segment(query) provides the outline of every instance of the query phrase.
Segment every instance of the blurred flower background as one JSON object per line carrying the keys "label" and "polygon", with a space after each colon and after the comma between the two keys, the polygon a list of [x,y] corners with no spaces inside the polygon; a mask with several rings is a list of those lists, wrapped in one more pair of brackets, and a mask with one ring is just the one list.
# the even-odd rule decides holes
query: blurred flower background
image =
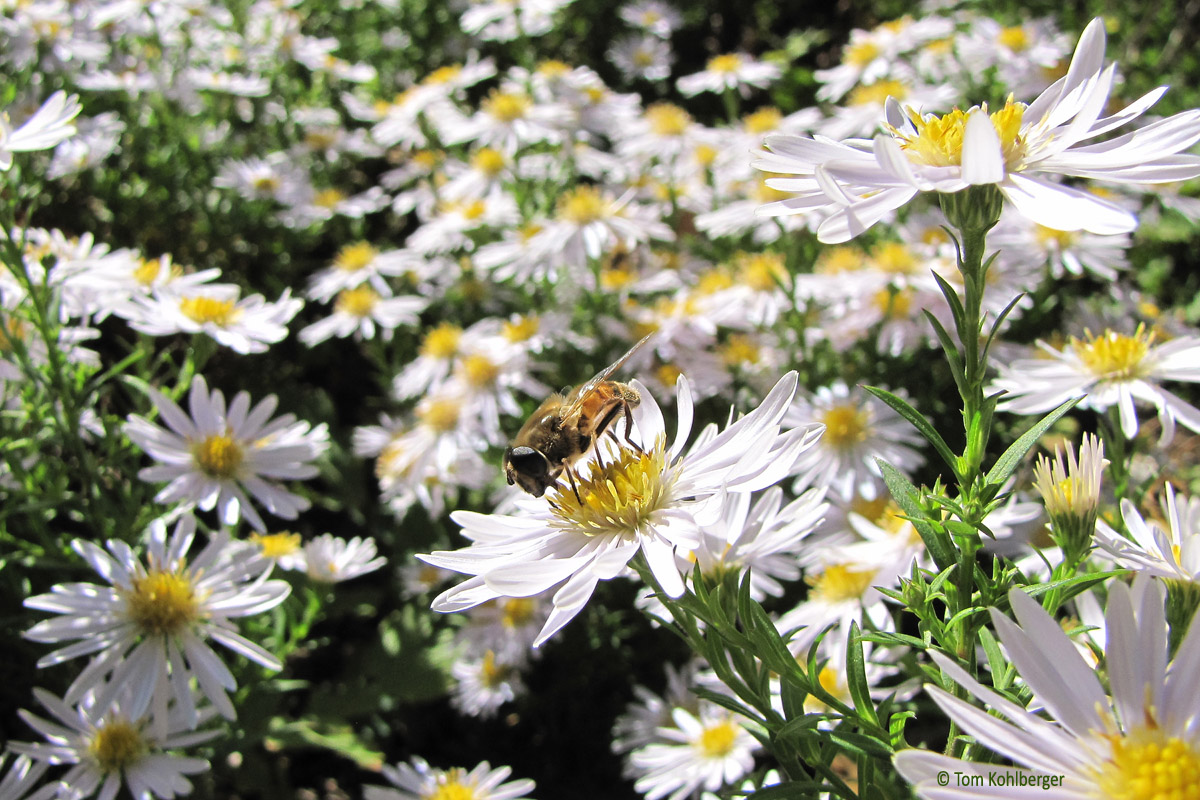
{"label": "blurred flower background", "polygon": [[[1193,5],[895,2],[830,4],[565,0],[22,0],[0,9],[0,603],[1,797],[418,798],[425,800],[712,798],[794,781],[789,796],[904,797],[931,789],[929,767],[983,757],[979,744],[947,742],[949,724],[987,703],[1021,725],[1033,685],[1002,669],[994,632],[952,648],[921,612],[920,576],[947,570],[927,520],[957,517],[984,545],[977,562],[1010,583],[978,600],[981,620],[1013,647],[1052,623],[1015,585],[1055,584],[1038,597],[1090,672],[1104,657],[1104,614],[1152,621],[1144,639],[1194,666],[1199,636],[1183,637],[1199,599],[1199,231],[1200,62],[1188,43],[1200,27]],[[963,443],[962,368],[938,349],[966,348],[952,295],[976,291],[958,261],[975,190],[997,190],[981,300],[993,367],[978,377],[1004,396],[988,425],[990,464],[1042,414],[1083,395],[1073,411],[1040,427],[976,517],[962,511],[949,487],[961,473],[926,429]],[[622,387],[544,497],[521,493],[504,470],[555,467],[506,450],[546,397],[582,384],[627,353],[607,379]],[[1112,744],[1095,766],[1115,796],[1129,787]],[[740,615],[727,629],[703,614],[708,601]],[[1170,726],[1198,768],[1196,733]],[[1092,694],[1119,704],[1133,690],[1096,685]],[[1129,593],[1124,569],[1157,575]],[[938,501],[904,505],[909,484]],[[805,750],[790,738],[811,734],[827,749]]]}

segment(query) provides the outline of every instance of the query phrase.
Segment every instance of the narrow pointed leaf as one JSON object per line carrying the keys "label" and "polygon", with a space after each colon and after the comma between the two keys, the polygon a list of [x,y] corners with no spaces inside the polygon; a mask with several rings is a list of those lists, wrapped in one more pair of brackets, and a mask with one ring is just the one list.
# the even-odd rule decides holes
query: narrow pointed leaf
{"label": "narrow pointed leaf", "polygon": [[865,389],[885,403],[913,425],[935,449],[952,470],[956,468],[957,458],[933,426],[919,411],[897,395],[876,387],[864,386]]}
{"label": "narrow pointed leaf", "polygon": [[1055,422],[1082,400],[1081,396],[1069,399],[1050,412],[1022,435],[1002,454],[986,477],[987,483],[1001,485],[1011,476],[1026,454]]}

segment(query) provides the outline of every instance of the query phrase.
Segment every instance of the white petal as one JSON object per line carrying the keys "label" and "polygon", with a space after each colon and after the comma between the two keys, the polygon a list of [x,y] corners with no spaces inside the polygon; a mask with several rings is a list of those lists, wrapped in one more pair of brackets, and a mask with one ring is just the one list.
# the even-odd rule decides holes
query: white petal
{"label": "white petal", "polygon": [[999,183],[1005,176],[1005,164],[1000,139],[988,114],[979,109],[969,114],[964,130],[962,148],[962,178],[968,185],[982,185]]}

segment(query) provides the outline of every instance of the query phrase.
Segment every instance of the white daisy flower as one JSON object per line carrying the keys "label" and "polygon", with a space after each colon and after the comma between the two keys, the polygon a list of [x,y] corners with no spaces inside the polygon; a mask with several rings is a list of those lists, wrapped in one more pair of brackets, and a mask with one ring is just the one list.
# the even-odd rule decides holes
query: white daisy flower
{"label": "white daisy flower", "polygon": [[1132,213],[1091,193],[1049,180],[1046,176],[1069,176],[1121,183],[1151,183],[1189,179],[1200,175],[1200,156],[1180,154],[1200,138],[1200,110],[1190,110],[1147,125],[1131,133],[1093,145],[1079,146],[1082,141],[1104,134],[1142,115],[1167,90],[1161,86],[1110,117],[1102,117],[1114,79],[1116,66],[1103,67],[1105,39],[1103,21],[1097,18],[1084,30],[1067,75],[1052,85],[1028,106],[1008,100],[1003,108],[989,114],[985,105],[940,116],[905,109],[891,101],[886,112],[887,132],[877,135],[872,143],[853,139],[840,143],[821,137],[771,136],[755,164],[760,169],[798,177],[772,179],[768,184],[797,196],[762,208],[765,214],[782,215],[821,210],[830,214],[817,230],[820,241],[837,244],[858,235],[920,192],[955,193],[972,186],[995,185],[1020,214],[1050,228],[1112,234],[1132,231],[1138,222]]}
{"label": "white daisy flower", "polygon": [[233,525],[243,516],[255,530],[265,531],[265,523],[250,503],[247,492],[278,517],[293,519],[310,506],[309,501],[282,488],[275,480],[312,478],[319,470],[311,463],[328,448],[328,432],[324,423],[314,428],[289,413],[268,421],[279,400],[273,394],[251,409],[249,393],[239,392],[228,406],[220,389],[209,392],[205,379],[198,375],[193,379],[189,395],[190,416],[164,394],[151,389],[151,401],[170,429],[161,428],[143,417],[131,415],[124,429],[131,440],[160,464],[142,469],[138,476],[149,482],[170,481],[155,500],[166,505],[180,502],[206,510],[217,509],[222,524]]}
{"label": "white daisy flower", "polygon": [[[1014,762],[1013,766],[965,761],[927,751],[907,749],[895,755],[894,764],[919,797],[941,800],[997,798],[999,790],[987,780],[990,774],[1024,796],[1084,800],[1100,797],[1186,797],[1200,785],[1200,752],[1195,722],[1200,711],[1200,692],[1195,688],[1200,671],[1200,626],[1194,625],[1169,663],[1163,589],[1156,580],[1136,580],[1132,589],[1120,582],[1110,583],[1106,620],[1107,690],[1092,665],[1082,658],[1059,624],[1018,587],[1008,594],[1019,625],[992,608],[992,619],[1009,657],[1036,698],[1035,709],[1026,709],[982,685],[942,653],[930,653],[943,672],[996,714],[992,714],[930,683],[924,689],[957,726],[981,745]],[[1017,788],[1018,778],[1048,780],[1061,776],[1058,784]],[[949,786],[939,786],[938,776],[961,776]]]}
{"label": "white daisy flower", "polygon": [[[144,800],[159,798],[166,800],[191,794],[193,787],[187,776],[207,772],[210,767],[205,759],[182,755],[174,751],[208,741],[219,735],[217,730],[196,731],[194,721],[175,709],[161,730],[142,713],[131,713],[129,692],[124,692],[111,704],[98,703],[96,693],[89,693],[74,707],[42,689],[34,688],[34,695],[54,719],[48,720],[22,710],[21,717],[48,741],[44,743],[11,743],[9,748],[42,764],[72,765],[57,781],[31,797],[40,799],[52,796],[80,800],[94,796],[102,800],[113,800],[124,785],[130,796]],[[3,793],[5,800],[20,796]]]}
{"label": "white daisy flower", "polygon": [[444,798],[468,797],[472,800],[529,800],[525,796],[534,789],[535,783],[527,778],[505,782],[511,773],[511,768],[506,766],[493,769],[486,760],[469,771],[463,768],[440,769],[432,767],[422,758],[414,756],[409,763],[400,763],[395,766],[384,766],[380,773],[396,787],[364,786],[363,793],[365,800],[440,800]]}
{"label": "white daisy flower", "polygon": [[758,741],[742,726],[731,712],[711,702],[702,701],[699,712],[693,714],[682,708],[674,709],[672,716],[673,726],[660,728],[659,735],[667,741],[651,743],[630,754],[630,762],[634,769],[643,773],[635,783],[635,788],[649,800],[680,800],[701,790],[714,792],[741,779],[753,768],[754,754],[759,748]]}
{"label": "white daisy flower", "polygon": [[500,656],[489,649],[480,656],[464,656],[453,664],[450,671],[455,684],[451,691],[450,704],[464,715],[482,718],[494,717],[501,706],[526,693],[527,689],[521,677],[521,669],[527,660],[523,655],[513,659]]}
{"label": "white daisy flower", "polygon": [[6,171],[12,166],[14,153],[50,149],[75,133],[76,129],[71,122],[81,110],[77,94],[68,96],[64,91],[58,91],[49,97],[32,116],[14,130],[9,122],[7,113],[0,113],[0,171]]}
{"label": "white daisy flower", "polygon": [[465,648],[467,654],[478,655],[490,652],[505,663],[520,664],[538,651],[530,650],[551,609],[548,597],[500,598],[477,606],[467,612],[468,623],[457,632],[456,643]]}
{"label": "white daisy flower", "polygon": [[406,325],[416,325],[419,321],[419,315],[429,304],[429,298],[408,295],[396,297],[390,296],[390,290],[382,293],[365,283],[358,286],[341,290],[334,301],[332,314],[305,327],[298,334],[301,341],[308,346],[312,347],[332,337],[344,338],[350,336],[360,339],[373,339],[378,331],[383,341],[390,341],[396,328]]}
{"label": "white daisy flower", "polygon": [[670,43],[661,37],[647,33],[638,33],[623,36],[615,39],[605,55],[609,61],[619,70],[626,81],[632,81],[639,78],[650,81],[660,81],[669,77],[674,57]]}
{"label": "white daisy flower", "polygon": [[315,273],[310,279],[306,294],[309,298],[326,302],[330,300],[343,290],[355,288],[367,282],[378,294],[391,294],[386,278],[403,274],[417,258],[403,250],[381,251],[368,242],[360,240],[343,245],[338,251],[329,265]]}
{"label": "white daisy flower", "polygon": [[1044,342],[1037,343],[1044,355],[999,365],[1000,374],[992,386],[1007,393],[997,408],[1014,413],[1035,414],[1046,413],[1071,398],[1085,395],[1077,407],[1104,411],[1116,405],[1122,434],[1130,440],[1137,436],[1139,425],[1135,405],[1137,401],[1154,405],[1162,428],[1162,442],[1168,442],[1173,437],[1177,421],[1194,432],[1200,433],[1200,411],[1163,387],[1162,381],[1200,382],[1200,337],[1191,334],[1154,345],[1155,333],[1140,325],[1132,336],[1109,329],[1098,335],[1087,334],[1085,339],[1071,337],[1063,348],[1057,349]]}
{"label": "white daisy flower", "polygon": [[596,259],[619,247],[630,249],[650,240],[669,241],[675,238],[670,228],[660,220],[658,213],[651,208],[632,203],[633,193],[629,191],[617,199],[597,186],[580,184],[558,196],[554,217],[537,236],[537,246],[547,253],[556,253],[559,260],[578,270],[587,266],[589,259]]}
{"label": "white daisy flower", "polygon": [[1200,497],[1176,496],[1173,486],[1168,482],[1162,505],[1164,521],[1146,520],[1131,501],[1122,498],[1121,505],[1122,516],[1131,539],[1121,535],[1102,520],[1097,525],[1095,541],[1099,548],[1122,567],[1148,573],[1156,577],[1200,584]]}
{"label": "white daisy flower", "polygon": [[638,0],[621,7],[618,12],[619,17],[628,24],[662,39],[667,39],[682,25],[682,16],[676,8],[661,0]]}
{"label": "white daisy flower", "polygon": [[906,474],[910,474],[925,461],[919,450],[924,442],[919,433],[892,408],[859,387],[852,389],[839,380],[830,386],[820,388],[810,396],[798,396],[784,418],[792,424],[818,422],[826,426],[823,435],[813,448],[803,453],[793,468],[797,489],[808,486],[825,487],[845,501],[857,496],[872,501],[884,488],[876,458],[882,459]]}
{"label": "white daisy flower", "polygon": [[566,105],[556,102],[539,102],[519,87],[511,86],[506,89],[494,88],[481,101],[477,112],[445,132],[444,142],[448,144],[471,142],[480,147],[491,147],[511,156],[523,147],[537,143],[557,144],[563,140],[563,132],[571,123],[574,116]]}
{"label": "white daisy flower", "polygon": [[759,61],[750,55],[739,53],[729,53],[712,57],[707,63],[704,71],[679,78],[676,84],[681,94],[689,97],[704,92],[721,93],[728,90],[736,90],[744,97],[748,97],[752,88],[766,88],[782,74],[782,69],[777,65]]}
{"label": "white daisy flower", "polygon": [[692,421],[692,399],[685,380],[677,382],[678,432],[668,449],[665,421],[657,403],[643,385],[633,382],[643,401],[633,412],[641,449],[607,445],[602,465],[599,458],[579,473],[578,491],[559,485],[546,501],[523,496],[518,502],[522,516],[490,515],[459,511],[451,515],[474,543],[468,548],[419,556],[428,563],[473,576],[435,599],[433,609],[445,612],[460,611],[498,597],[529,597],[558,587],[552,599],[554,608],[534,645],[540,645],[581,611],[599,581],[619,576],[633,557],[640,552],[658,583],[672,598],[684,594],[684,582],[675,557],[696,550],[704,518],[702,501],[718,493],[754,491],[778,482],[799,452],[813,444],[814,429],[793,429],[780,435],[780,420],[795,390],[796,374],[788,373],[756,409],[717,433],[714,425],[705,429],[691,449],[684,452]]}
{"label": "white daisy flower", "polygon": [[[34,625],[24,636],[36,642],[73,642],[39,659],[38,667],[47,667],[85,655],[94,657],[68,690],[65,701],[74,702],[95,688],[97,708],[103,710],[124,691],[130,692],[123,710],[138,719],[151,707],[159,721],[166,719],[170,698],[193,728],[199,715],[188,684],[193,678],[220,714],[234,720],[236,711],[226,693],[236,688],[235,678],[210,645],[214,641],[272,670],[283,666],[274,655],[237,633],[233,619],[267,611],[284,600],[291,589],[285,581],[267,580],[272,564],[251,543],[232,541],[226,532],[216,533],[192,559],[187,556],[195,537],[195,518],[188,514],[182,516],[168,539],[166,522],[157,519],[148,530],[145,563],[126,543],[110,539],[107,552],[91,542],[76,539],[71,546],[111,587],[84,583],[56,584],[49,593],[26,599],[24,606],[61,615]],[[107,675],[108,685],[98,689]]]}
{"label": "white daisy flower", "polygon": [[311,580],[321,583],[336,583],[352,579],[379,569],[387,563],[387,558],[377,556],[377,547],[374,539],[370,537],[357,537],[347,540],[325,534],[308,541],[303,548],[303,568]]}
{"label": "white daisy flower", "polygon": [[1035,265],[1048,265],[1050,274],[1054,279],[1090,274],[1104,281],[1116,281],[1120,273],[1129,267],[1128,252],[1133,242],[1129,233],[1103,235],[1080,231],[1064,231],[1040,225],[1025,217],[1006,211],[995,228],[988,235],[988,247],[999,251],[995,269],[988,272],[1004,272],[1013,267],[1020,269]]}
{"label": "white daisy flower", "polygon": [[113,310],[118,315],[124,317],[135,330],[155,336],[183,333],[208,335],[220,344],[242,354],[266,352],[271,344],[281,341],[288,335],[287,325],[303,306],[303,300],[291,297],[289,288],[274,302],[268,301],[260,294],[239,299],[240,289],[233,284],[174,285],[169,290],[157,290],[150,296],[136,296],[129,302]]}

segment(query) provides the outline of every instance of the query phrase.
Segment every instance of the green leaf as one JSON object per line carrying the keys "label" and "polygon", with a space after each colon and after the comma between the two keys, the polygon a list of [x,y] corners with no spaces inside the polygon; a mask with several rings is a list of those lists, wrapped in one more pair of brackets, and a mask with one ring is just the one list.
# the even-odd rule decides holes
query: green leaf
{"label": "green leaf", "polygon": [[860,718],[866,720],[872,725],[878,727],[880,723],[872,700],[865,670],[865,660],[860,629],[856,622],[852,622],[847,644],[847,681],[854,707]]}
{"label": "green leaf", "polygon": [[904,513],[910,518],[923,541],[927,550],[937,566],[943,570],[957,563],[957,554],[947,537],[925,521],[923,511],[918,501],[918,491],[903,473],[885,461],[877,458],[876,461],[881,470],[885,484]]}
{"label": "green leaf", "polygon": [[930,422],[916,409],[899,396],[880,388],[869,386],[862,387],[885,403],[913,425],[930,443],[951,468],[957,472],[958,459]]}
{"label": "green leaf", "polygon": [[924,310],[923,313],[932,326],[946,357],[957,387],[961,397],[969,396],[969,386],[964,373],[962,357],[954,341],[936,317],[929,310]]}
{"label": "green leaf", "polygon": [[986,477],[986,482],[990,484],[1001,485],[1010,477],[1026,454],[1054,423],[1082,400],[1083,396],[1069,399],[1050,412],[1022,435],[1002,454]]}

